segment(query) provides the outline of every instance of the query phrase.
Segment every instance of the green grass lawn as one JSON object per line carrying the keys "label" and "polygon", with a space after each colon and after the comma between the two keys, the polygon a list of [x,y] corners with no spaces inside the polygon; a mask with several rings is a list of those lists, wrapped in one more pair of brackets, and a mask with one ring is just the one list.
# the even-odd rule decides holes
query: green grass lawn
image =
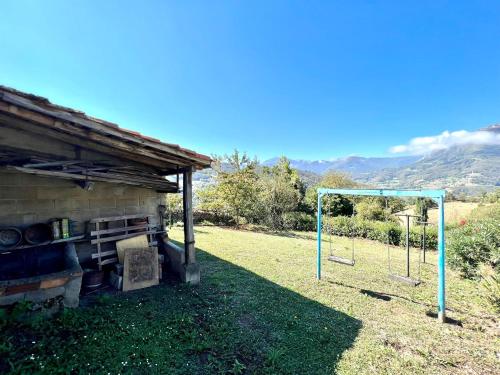
{"label": "green grass lawn", "polygon": [[[0,347],[0,372],[27,373],[55,373],[57,368],[61,373],[202,374],[220,373],[293,374],[477,374],[500,373],[499,357],[498,319],[486,303],[476,283],[459,279],[452,271],[447,274],[448,315],[461,324],[441,324],[432,316],[436,311],[436,258],[434,253],[427,254],[428,263],[421,268],[423,284],[415,288],[390,281],[387,277],[386,249],[382,244],[357,239],[356,266],[350,267],[326,262],[328,251],[323,254],[323,280],[315,280],[315,234],[309,233],[271,234],[207,227],[196,227],[198,258],[202,267],[202,285],[194,287],[168,282],[152,288],[96,298],[90,306],[66,312],[54,320],[33,320],[10,324],[2,328]],[[403,269],[403,251],[393,250],[394,267]],[[182,228],[174,228],[170,234],[173,239],[182,241]],[[349,255],[342,247],[351,245],[348,239],[338,238],[342,255]],[[412,271],[416,273],[417,255],[414,251]]]}

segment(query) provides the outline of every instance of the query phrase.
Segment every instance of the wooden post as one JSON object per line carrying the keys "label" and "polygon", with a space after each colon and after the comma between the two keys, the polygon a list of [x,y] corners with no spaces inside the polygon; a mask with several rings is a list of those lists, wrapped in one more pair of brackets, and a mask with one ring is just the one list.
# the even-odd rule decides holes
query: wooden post
{"label": "wooden post", "polygon": [[196,263],[194,240],[193,220],[192,203],[192,168],[188,166],[183,172],[183,206],[184,236],[185,258],[185,264],[187,265]]}

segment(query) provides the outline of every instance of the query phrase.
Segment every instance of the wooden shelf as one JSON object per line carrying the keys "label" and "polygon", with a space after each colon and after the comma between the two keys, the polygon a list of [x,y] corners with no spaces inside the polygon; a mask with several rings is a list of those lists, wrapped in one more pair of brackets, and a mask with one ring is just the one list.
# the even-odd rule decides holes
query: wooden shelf
{"label": "wooden shelf", "polygon": [[20,245],[15,247],[4,249],[0,249],[0,252],[4,252],[3,253],[12,251],[36,247],[49,245],[68,242],[73,242],[81,240],[85,238],[85,235],[80,235],[78,236],[77,236],[61,239],[50,241],[45,242],[38,244],[30,245],[32,244]]}

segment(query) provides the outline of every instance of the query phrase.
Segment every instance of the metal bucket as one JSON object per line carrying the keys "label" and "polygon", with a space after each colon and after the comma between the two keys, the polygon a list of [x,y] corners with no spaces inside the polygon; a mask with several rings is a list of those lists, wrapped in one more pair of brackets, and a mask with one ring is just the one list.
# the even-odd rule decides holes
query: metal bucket
{"label": "metal bucket", "polygon": [[0,229],[0,250],[5,249],[9,249],[15,247],[21,243],[22,239],[22,234],[20,230],[14,227],[5,227]]}

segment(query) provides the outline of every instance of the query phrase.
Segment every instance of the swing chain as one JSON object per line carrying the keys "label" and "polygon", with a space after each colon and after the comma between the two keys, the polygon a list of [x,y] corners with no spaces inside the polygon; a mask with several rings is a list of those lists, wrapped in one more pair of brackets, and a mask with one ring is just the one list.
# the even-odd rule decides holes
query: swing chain
{"label": "swing chain", "polygon": [[[390,229],[388,229],[387,232],[387,247],[388,267],[388,271],[391,276],[392,273],[391,261],[390,248]],[[388,223],[389,210],[388,205],[388,199],[389,198],[385,197],[385,221],[386,227],[388,227],[387,223]]]}

